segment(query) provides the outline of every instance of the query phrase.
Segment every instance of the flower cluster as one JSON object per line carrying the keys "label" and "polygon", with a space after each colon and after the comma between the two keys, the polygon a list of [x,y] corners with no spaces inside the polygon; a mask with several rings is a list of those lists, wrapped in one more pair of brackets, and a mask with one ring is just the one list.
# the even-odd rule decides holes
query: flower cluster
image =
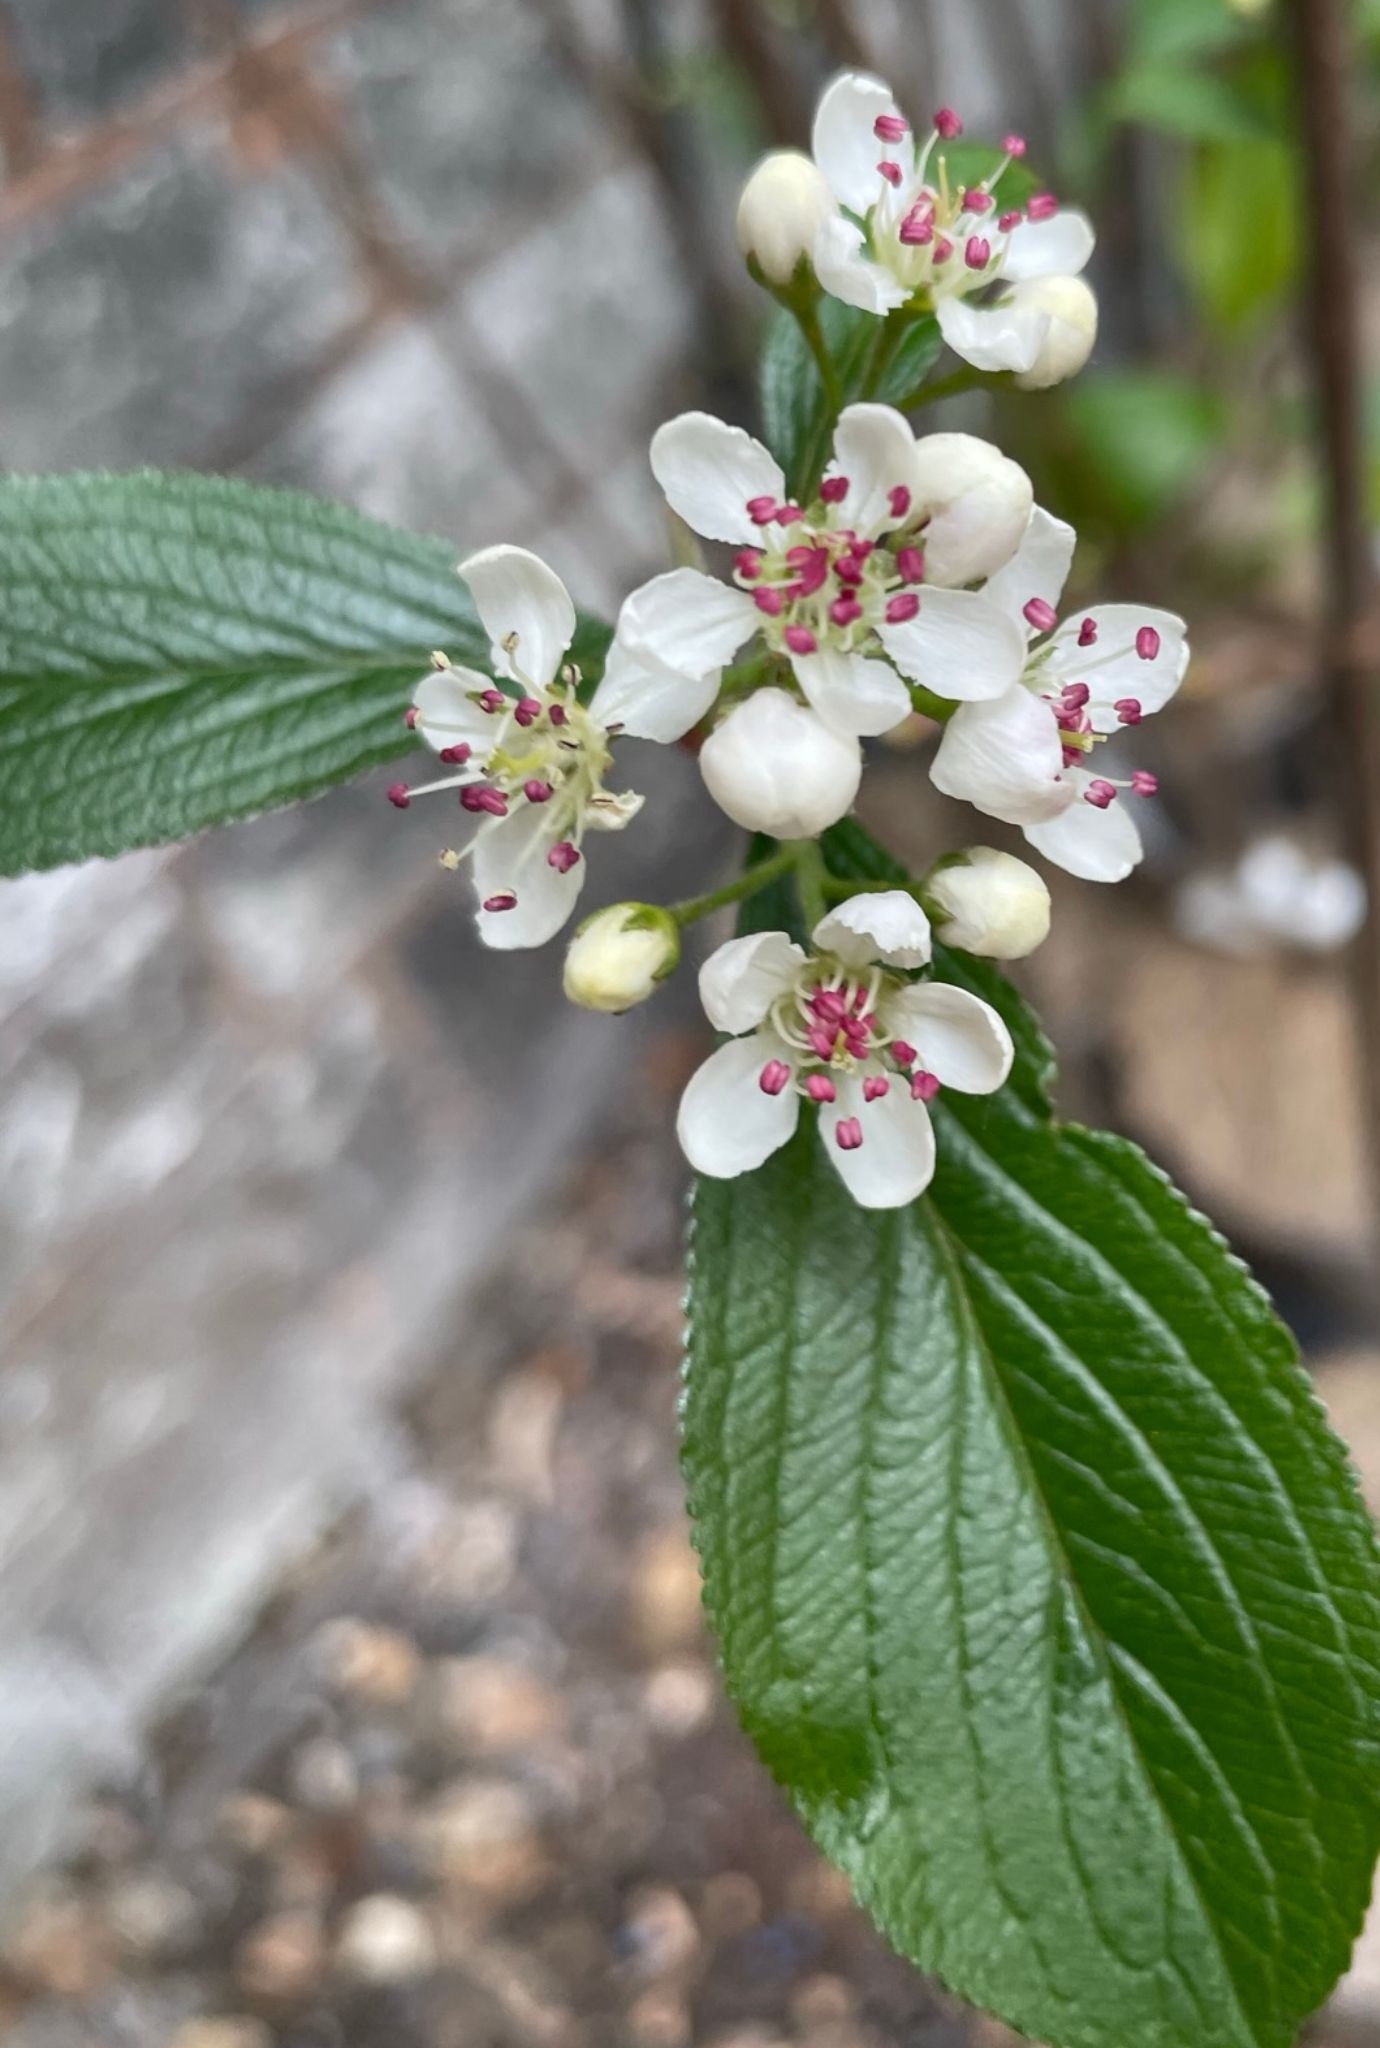
{"label": "flower cluster", "polygon": [[[561,579],[524,548],[490,547],[460,565],[491,648],[488,674],[434,656],[406,717],[449,772],[436,781],[390,788],[393,804],[450,791],[474,828],[441,862],[471,871],[481,937],[495,948],[540,946],[567,924],[584,883],[586,835],[631,824],[642,799],[606,787],[620,742],[684,743],[713,798],[736,824],[781,844],[740,880],[681,905],[615,904],[585,919],[566,954],[565,992],[584,1007],[616,1013],[650,997],[678,965],[684,925],[779,878],[793,878],[812,949],[780,931],[729,941],[707,961],[699,982],[708,1019],[730,1038],[689,1083],[680,1111],[681,1144],[699,1171],[726,1177],[754,1169],[795,1131],[804,1105],[817,1115],[830,1159],[864,1207],[910,1202],[934,1171],[930,1104],[942,1086],[985,1093],[1003,1085],[1013,1048],[998,1014],[964,990],[927,978],[933,939],[999,961],[1025,957],[1049,932],[1050,891],[1026,861],[985,845],[940,855],[920,880],[827,906],[836,886],[813,843],[852,809],[864,774],[863,743],[923,717],[934,740],[928,771],[937,789],[1020,831],[1037,854],[1083,879],[1115,883],[1142,857],[1133,803],[1156,792],[1155,776],[1102,752],[1170,701],[1188,666],[1185,626],[1173,613],[1122,603],[1060,611],[1076,548],[1073,529],[1037,505],[1027,473],[988,442],[965,432],[916,433],[903,409],[877,400],[863,372],[855,401],[832,406],[832,449],[794,489],[777,457],[742,428],[694,411],[667,422],[651,441],[651,466],[671,514],[701,544],[693,562],[658,575],[628,594],[593,689],[570,660],[577,615]],[[752,173],[739,208],[739,234],[752,270],[799,320],[828,395],[841,385],[814,307],[822,292],[886,323],[883,339],[932,320],[973,383],[989,376],[1041,388],[1083,367],[1096,335],[1096,304],[1080,274],[1093,249],[1087,220],[1026,184],[1021,204],[1002,191],[1025,147],[1012,136],[979,179],[957,177],[948,152],[962,125],[948,109],[917,134],[880,80],[849,72],[826,91],[815,122],[813,158],[778,152]]]}

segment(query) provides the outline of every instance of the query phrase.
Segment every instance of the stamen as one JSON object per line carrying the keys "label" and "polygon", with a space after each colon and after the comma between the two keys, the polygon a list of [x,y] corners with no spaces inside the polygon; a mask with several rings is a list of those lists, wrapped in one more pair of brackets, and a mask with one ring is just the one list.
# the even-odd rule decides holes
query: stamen
{"label": "stamen", "polygon": [[985,268],[991,258],[991,246],[989,240],[982,236],[974,235],[968,238],[965,248],[965,263],[968,268],[978,270]]}
{"label": "stamen", "polygon": [[1150,797],[1157,794],[1159,786],[1157,777],[1149,771],[1137,770],[1131,775],[1131,789],[1135,795]]}
{"label": "stamen", "polygon": [[759,1079],[759,1085],[762,1092],[770,1096],[776,1096],[782,1093],[791,1079],[791,1069],[786,1062],[776,1059],[768,1062],[762,1070]]}
{"label": "stamen", "polygon": [[953,140],[963,133],[963,122],[955,111],[947,107],[942,107],[936,114],[934,120],[935,129],[940,137],[945,140]]}
{"label": "stamen", "polygon": [[1098,810],[1106,810],[1116,798],[1117,791],[1114,785],[1104,779],[1098,779],[1091,782],[1084,792],[1084,800]]}
{"label": "stamen", "polygon": [[954,252],[954,243],[946,236],[941,236],[935,245],[934,254],[934,261],[936,265],[941,265],[949,261]]}
{"label": "stamen", "polygon": [[808,628],[798,625],[791,625],[784,630],[784,640],[787,647],[792,653],[805,656],[816,653],[818,649],[817,637]]}
{"label": "stamen", "polygon": [[508,799],[502,791],[491,785],[476,783],[462,788],[460,795],[461,807],[471,813],[483,812],[499,818],[508,816]]}
{"label": "stamen", "polygon": [[849,478],[843,476],[825,477],[820,489],[820,495],[823,502],[828,505],[842,503],[847,497],[851,487]]}
{"label": "stamen", "polygon": [[1087,616],[1082,620],[1079,631],[1077,644],[1081,647],[1087,647],[1096,643],[1098,636],[1098,623],[1093,617]]}
{"label": "stamen", "polygon": [[1022,211],[1018,208],[1007,211],[999,217],[998,226],[1003,233],[1009,234],[1020,224],[1024,218]]}
{"label": "stamen", "polygon": [[807,1034],[808,1041],[813,1051],[823,1060],[832,1060],[837,1047],[838,1031],[836,1027],[817,1025],[812,1027]]}
{"label": "stamen", "polygon": [[910,247],[926,246],[933,241],[935,232],[935,214],[933,202],[927,198],[922,198],[915,203],[904,217],[899,230],[899,239],[903,245]]}
{"label": "stamen", "polygon": [[746,547],[737,554],[735,568],[739,576],[748,581],[754,580],[760,575],[764,558],[761,550]]}
{"label": "stamen", "polygon": [[894,187],[899,187],[903,181],[904,175],[901,165],[893,160],[883,159],[877,166],[877,170],[884,179]]}
{"label": "stamen", "polygon": [[838,580],[846,584],[856,585],[862,582],[864,574],[864,563],[855,555],[849,554],[842,557],[836,562],[834,572]]}
{"label": "stamen", "polygon": [[848,1015],[848,1002],[837,989],[817,989],[810,1001],[810,1006],[817,1016],[835,1023],[841,1022]]}
{"label": "stamen", "polygon": [[1028,202],[1026,209],[1027,218],[1033,222],[1045,221],[1054,217],[1059,210],[1059,202],[1054,194],[1046,192],[1034,195]]}
{"label": "stamen", "polygon": [[860,1121],[856,1118],[840,1119],[836,1127],[836,1141],[840,1150],[849,1151],[860,1149],[864,1141],[863,1133]]}
{"label": "stamen", "polygon": [[1062,692],[1062,702],[1065,709],[1071,712],[1081,711],[1090,701],[1090,689],[1086,683],[1076,682],[1065,685]]}
{"label": "stamen", "polygon": [[550,800],[554,792],[551,783],[539,778],[533,778],[526,781],[523,786],[523,793],[529,803],[536,804],[544,804]]}
{"label": "stamen", "polygon": [[509,701],[503,692],[494,687],[479,694],[477,701],[481,709],[490,714],[494,714],[503,710]]}
{"label": "stamen", "polygon": [[482,907],[487,913],[498,913],[509,911],[517,906],[517,894],[512,891],[504,891],[491,896],[484,900]]}
{"label": "stamen", "polygon": [[1059,622],[1057,612],[1049,602],[1037,596],[1030,599],[1023,608],[1023,615],[1029,624],[1039,633],[1051,632]]}
{"label": "stamen", "polygon": [[830,615],[832,622],[844,629],[853,624],[863,616],[863,608],[855,597],[845,594],[833,601],[830,607]]}
{"label": "stamen", "polygon": [[778,508],[776,499],[768,494],[755,496],[747,501],[746,508],[749,517],[755,525],[764,526],[772,523],[776,520]]}
{"label": "stamen", "polygon": [[923,550],[914,546],[907,546],[898,550],[896,556],[897,569],[905,582],[916,584],[923,583],[925,567]]}
{"label": "stamen", "polygon": [[812,1074],[806,1082],[806,1091],[810,1099],[817,1103],[829,1103],[836,1100],[836,1085],[829,1076],[822,1074]]}
{"label": "stamen", "polygon": [[404,723],[409,731],[415,729],[419,715],[417,706],[412,706],[406,711]]}
{"label": "stamen", "polygon": [[405,782],[399,782],[390,786],[386,792],[387,800],[395,807],[399,809],[405,809],[409,807],[411,799],[409,787]]}
{"label": "stamen", "polygon": [[569,841],[562,841],[551,847],[547,856],[547,864],[558,873],[565,874],[572,870],[580,861],[581,855],[578,849]]}
{"label": "stamen", "polygon": [[865,1101],[870,1102],[880,1099],[888,1095],[890,1091],[890,1081],[883,1075],[870,1075],[865,1078],[863,1084],[863,1093]]}
{"label": "stamen", "polygon": [[895,594],[888,602],[885,615],[887,622],[891,624],[905,623],[914,618],[921,610],[921,600],[914,591]]}
{"label": "stamen", "polygon": [[991,193],[981,187],[967,188],[963,195],[963,207],[965,211],[981,215],[991,210],[996,205]]}
{"label": "stamen", "polygon": [[1121,724],[1129,726],[1139,725],[1143,718],[1143,708],[1140,700],[1133,697],[1127,697],[1116,701],[1113,707]]}
{"label": "stamen", "polygon": [[1011,134],[1005,138],[1002,147],[1007,158],[1022,159],[1027,153],[1027,142],[1021,135]]}
{"label": "stamen", "polygon": [[788,524],[798,522],[804,518],[804,512],[802,507],[793,503],[779,505],[776,510],[776,518],[779,524]]}
{"label": "stamen", "polygon": [[898,485],[891,488],[887,495],[892,517],[898,521],[904,520],[912,505],[912,492],[906,485]]}
{"label": "stamen", "polygon": [[540,701],[531,697],[524,697],[517,702],[514,714],[517,724],[524,729],[530,727],[541,715],[543,707]]}
{"label": "stamen", "polygon": [[911,1082],[911,1098],[928,1104],[939,1094],[941,1085],[936,1075],[922,1069],[913,1075]]}
{"label": "stamen", "polygon": [[1148,662],[1156,659],[1161,649],[1161,636],[1157,629],[1147,624],[1138,630],[1135,643],[1136,652],[1140,659]]}
{"label": "stamen", "polygon": [[903,140],[909,131],[907,121],[898,114],[884,114],[878,116],[874,124],[874,133],[878,140],[893,144]]}
{"label": "stamen", "polygon": [[918,1059],[918,1054],[915,1048],[906,1041],[895,1040],[890,1049],[898,1064],[903,1067],[913,1067]]}
{"label": "stamen", "polygon": [[785,600],[783,592],[778,588],[771,586],[761,586],[753,592],[754,601],[759,610],[770,616],[779,616],[784,608]]}
{"label": "stamen", "polygon": [[463,765],[471,758],[472,748],[468,743],[460,742],[441,749],[438,756],[439,760],[450,765]]}
{"label": "stamen", "polygon": [[554,703],[550,706],[549,713],[550,721],[553,727],[564,727],[568,721],[568,712],[564,706]]}

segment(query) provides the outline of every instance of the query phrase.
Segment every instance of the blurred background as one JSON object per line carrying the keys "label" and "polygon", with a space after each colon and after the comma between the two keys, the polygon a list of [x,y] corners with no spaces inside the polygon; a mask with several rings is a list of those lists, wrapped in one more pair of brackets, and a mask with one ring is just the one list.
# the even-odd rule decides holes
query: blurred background
{"label": "blurred background", "polygon": [[[566,1013],[557,957],[481,961],[428,834],[365,787],[183,847],[0,886],[0,2030],[19,2048],[986,2048],[1010,2041],[891,1959],[796,1829],[721,1704],[679,1505],[674,1445],[683,1177],[669,1134],[676,1090],[704,1047],[689,978],[626,1021]],[[1380,6],[1348,20],[1355,159],[1329,160],[1341,110],[1270,9],[1220,0],[85,0],[81,0],[0,0],[0,463],[15,470],[176,464],[304,485],[468,548],[503,537],[539,547],[596,610],[665,560],[647,436],[686,402],[748,420],[762,311],[731,242],[736,185],[762,147],[804,140],[818,87],[841,62],[880,68],[918,117],[950,101],[977,134],[1024,130],[1048,182],[1097,216],[1104,331],[1096,368],[1066,391],[1007,403],[964,401],[944,420],[1000,437],[1082,534],[1085,590],[1168,603],[1191,617],[1196,657],[1184,701],[1143,736],[1162,788],[1145,869],[1115,893],[1062,881],[1052,941],[1024,975],[1062,1050],[1064,1109],[1141,1137],[1262,1269],[1380,1498],[1374,955],[1358,944],[1380,784],[1367,774],[1370,532],[1380,477],[1369,421]],[[601,897],[674,888],[735,856],[688,763],[639,751],[629,776],[661,801],[597,871]],[[869,769],[864,815],[915,861],[999,829],[943,805],[901,745]],[[1380,2042],[1380,1932],[1312,2039],[1331,2048]]]}

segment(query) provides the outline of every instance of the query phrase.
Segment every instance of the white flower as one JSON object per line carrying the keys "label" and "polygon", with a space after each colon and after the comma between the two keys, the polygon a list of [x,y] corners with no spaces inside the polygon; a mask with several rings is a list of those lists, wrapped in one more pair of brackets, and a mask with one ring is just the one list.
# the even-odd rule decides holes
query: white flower
{"label": "white flower", "polygon": [[1007,1079],[1014,1053],[1009,1033],[996,1011],[967,992],[941,983],[912,983],[900,972],[928,961],[931,939],[925,913],[906,891],[857,895],[828,914],[815,928],[810,956],[780,931],[733,939],[713,954],[700,973],[701,998],[712,1025],[735,1036],[702,1065],[684,1091],[678,1119],[679,1141],[694,1168],[714,1178],[734,1178],[763,1164],[796,1130],[802,1100],[818,1104],[828,1155],[860,1206],[877,1209],[901,1206],[921,1195],[933,1176],[936,1148],[927,1106],[943,1084],[970,1093],[992,1093]]}
{"label": "white flower", "polygon": [[1029,480],[1018,466],[970,435],[942,434],[918,440],[901,414],[886,406],[859,403],[844,410],[836,430],[833,461],[811,506],[787,503],[783,472],[766,448],[742,430],[702,413],[685,414],[662,427],[652,441],[652,468],[673,510],[701,536],[738,546],[732,586],[691,567],[669,571],[632,593],[622,608],[606,672],[591,704],[594,715],[650,740],[676,740],[703,717],[717,696],[722,668],[760,632],[769,651],[788,662],[803,696],[826,723],[851,736],[881,733],[900,723],[912,706],[904,677],[928,673],[928,643],[941,628],[962,639],[966,651],[955,693],[979,696],[1004,690],[1023,660],[1024,636],[1012,622],[962,589],[934,588],[990,574],[1011,558],[1026,528],[1033,499]]}
{"label": "white flower", "polygon": [[1043,943],[1050,929],[1051,909],[1049,890],[1041,876],[1025,862],[991,847],[975,846],[938,867],[925,881],[925,901],[939,914],[935,931],[944,944],[987,958],[1011,960],[1027,957]]}
{"label": "white flower", "polygon": [[577,701],[575,671],[562,666],[575,629],[575,610],[559,576],[535,556],[519,547],[497,546],[472,556],[460,566],[490,640],[494,673],[519,687],[520,696],[498,689],[491,677],[437,657],[437,667],[419,684],[409,722],[456,774],[418,788],[396,783],[387,794],[402,809],[414,796],[456,788],[462,809],[483,821],[463,853],[448,852],[442,859],[451,868],[468,858],[480,907],[476,918],[484,943],[503,950],[540,945],[555,935],[571,914],[584,880],[583,838],[588,830],[621,830],[642,806],[639,795],[607,793],[601,785],[611,763],[608,730]]}
{"label": "white flower", "polygon": [[1049,194],[1038,194],[1023,207],[1004,207],[995,192],[1011,158],[1025,154],[1021,139],[1012,136],[988,177],[969,187],[949,178],[942,145],[962,130],[954,114],[943,109],[927,138],[916,137],[883,81],[856,71],[839,76],[825,92],[816,115],[812,152],[839,205],[815,237],[814,264],[821,285],[846,303],[880,315],[910,303],[934,308],[945,340],[955,352],[978,368],[1029,373],[1056,360],[1050,337],[1058,311],[1026,288],[1030,281],[1072,277],[1084,269],[1095,245],[1092,227],[1083,213],[1061,209]]}
{"label": "white flower", "polygon": [[[1190,657],[1183,620],[1168,611],[1123,604],[1098,607],[1059,623],[1056,609],[1073,555],[1074,529],[1037,508],[1017,556],[975,595],[975,601],[1023,625],[1027,646],[1023,671],[1008,689],[984,702],[962,702],[947,725],[931,769],[932,780],[943,793],[972,802],[980,811],[1021,827],[1028,842],[1052,861],[1084,879],[1113,882],[1128,875],[1143,855],[1139,831],[1122,796],[1155,794],[1155,777],[1139,771],[1120,782],[1087,767],[1104,741],[1162,708],[1178,690]],[[945,662],[940,649],[934,686],[953,697],[938,679]]]}
{"label": "white flower", "polygon": [[1048,314],[1049,328],[1029,368],[1014,378],[1021,390],[1045,390],[1071,377],[1085,366],[1095,345],[1098,328],[1098,303],[1090,287],[1080,277],[1047,277],[1016,285],[1011,297],[1019,309]]}
{"label": "white flower", "polygon": [[741,827],[784,839],[816,836],[845,815],[855,799],[861,779],[862,757],[858,739],[828,727],[814,712],[781,689],[763,687],[734,707],[706,740],[698,757],[705,785],[720,808]]}
{"label": "white flower", "polygon": [[595,913],[581,925],[566,952],[563,980],[565,995],[579,1006],[617,1015],[650,998],[678,964],[680,953],[679,930],[673,917],[664,908],[640,903],[620,903]]}
{"label": "white flower", "polygon": [[769,154],[758,164],[743,188],[737,215],[737,240],[744,258],[755,259],[766,280],[781,286],[789,284],[801,262],[809,259],[821,226],[834,211],[834,200],[824,177],[810,158],[799,151],[785,150]]}

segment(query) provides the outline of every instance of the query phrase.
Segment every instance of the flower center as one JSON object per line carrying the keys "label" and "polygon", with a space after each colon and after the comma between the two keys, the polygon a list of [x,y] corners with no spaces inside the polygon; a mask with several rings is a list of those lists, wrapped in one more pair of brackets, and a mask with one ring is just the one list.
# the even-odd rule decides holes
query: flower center
{"label": "flower center", "polygon": [[[916,1099],[930,1101],[938,1092],[939,1082],[921,1066],[917,1048],[889,1034],[881,1012],[906,984],[899,978],[875,967],[863,974],[846,968],[837,961],[823,956],[807,963],[791,988],[778,997],[769,1014],[770,1028],[792,1058],[767,1060],[758,1079],[762,1092],[776,1096],[788,1087],[819,1106],[836,1102],[839,1077],[860,1076],[864,1101],[869,1104],[889,1095],[894,1078],[901,1081]],[[835,1139],[845,1149],[856,1149],[864,1142],[863,1124],[855,1118],[839,1121]]]}
{"label": "flower center", "polygon": [[932,301],[969,292],[1000,278],[1012,232],[1024,222],[1050,219],[1058,210],[1057,201],[1048,193],[1034,195],[1024,207],[1000,208],[995,190],[1012,160],[1024,156],[1026,145],[1019,136],[1009,136],[991,172],[975,186],[951,180],[941,144],[963,132],[960,119],[945,108],[923,145],[899,116],[880,116],[875,126],[880,151],[878,195],[862,220],[870,254],[914,293],[927,291]]}
{"label": "flower center", "polygon": [[[1110,648],[1100,647],[1098,623],[1091,615],[1081,619],[1075,648],[1087,651],[1082,672],[1095,680],[1066,680],[1064,672],[1073,652],[1066,641],[1058,675],[1050,672],[1056,649],[1052,636],[1059,622],[1055,610],[1046,600],[1033,597],[1024,607],[1024,617],[1039,637],[1033,642],[1024,677],[1025,683],[1049,706],[1059,731],[1064,768],[1088,766],[1096,748],[1115,736],[1118,728],[1141,725],[1145,714],[1141,699],[1129,693],[1112,701],[1094,701],[1097,668],[1114,663],[1122,666],[1133,648],[1123,645]],[[1158,793],[1158,780],[1150,771],[1136,770],[1124,781],[1095,777],[1083,790],[1083,799],[1097,809],[1107,809],[1123,790],[1146,797]],[[1148,663],[1157,660],[1162,646],[1160,631],[1148,622],[1137,630],[1132,644],[1137,658]]]}
{"label": "flower center", "polygon": [[808,510],[760,498],[748,502],[749,515],[763,528],[762,544],[739,551],[733,577],[739,587],[751,592],[761,614],[764,639],[773,652],[804,657],[826,649],[853,654],[874,648],[877,625],[912,618],[921,607],[916,588],[924,580],[922,521],[912,516],[911,492],[903,483],[889,493],[891,526],[883,529],[886,546],[840,522],[850,487],[847,477],[826,478],[819,497]]}

